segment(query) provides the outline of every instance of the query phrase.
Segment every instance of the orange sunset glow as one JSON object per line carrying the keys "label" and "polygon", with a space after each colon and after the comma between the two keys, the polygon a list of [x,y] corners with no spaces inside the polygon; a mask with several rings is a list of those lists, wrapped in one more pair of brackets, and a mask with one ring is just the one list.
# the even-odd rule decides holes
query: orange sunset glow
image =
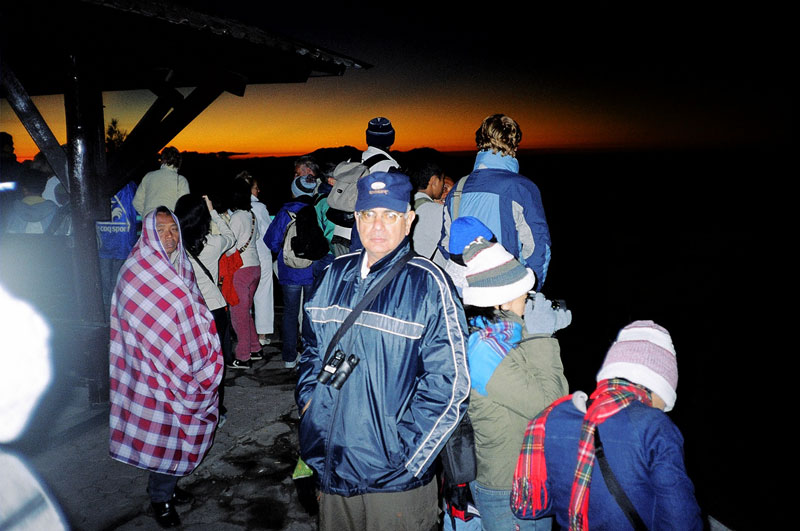
{"label": "orange sunset glow", "polygon": [[[533,87],[457,87],[441,82],[400,89],[371,72],[346,73],[342,78],[314,78],[303,84],[249,85],[244,98],[225,93],[169,143],[184,151],[245,153],[254,156],[299,155],[320,148],[347,145],[363,148],[366,123],[374,116],[385,116],[391,119],[397,132],[395,150],[404,151],[420,147],[431,147],[445,152],[474,149],[474,132],[484,117],[497,112],[507,113],[519,122],[523,132],[522,148],[639,147],[699,143],[727,135],[735,137],[736,131],[718,124],[721,117],[709,109],[648,107],[645,113],[640,108],[622,109],[597,101],[577,99],[567,94],[542,94]],[[156,97],[147,91],[105,93],[105,123],[116,117],[121,129],[130,131]],[[13,135],[18,160],[30,159],[39,151],[5,100],[0,100],[0,129]],[[62,96],[42,96],[32,98],[60,143],[67,141]],[[723,120],[733,122],[742,118],[733,114]],[[691,118],[677,118],[689,112]]]}
{"label": "orange sunset glow", "polygon": [[[357,13],[366,20],[381,20],[382,31],[363,31],[356,37],[333,22],[351,16],[335,6],[320,7],[312,16],[304,5],[261,5],[244,2],[201,2],[203,8],[220,16],[240,16],[243,20],[373,65],[367,70],[347,70],[342,77],[312,77],[303,84],[248,85],[243,98],[225,93],[168,143],[183,151],[243,153],[251,156],[298,155],[326,147],[349,145],[363,149],[366,123],[376,115],[390,118],[397,132],[393,150],[405,151],[421,147],[450,151],[474,150],[474,131],[489,114],[504,113],[516,119],[523,132],[521,149],[553,149],[702,147],[772,141],[786,130],[788,119],[781,106],[787,95],[776,54],[757,54],[752,44],[738,42],[720,27],[721,36],[709,32],[707,27],[688,25],[677,40],[674,26],[660,14],[636,25],[625,23],[619,28],[598,24],[592,15],[583,22],[538,12],[536,20],[507,20],[502,33],[472,31],[468,25],[457,23],[448,9],[422,16],[413,9],[371,7]],[[104,93],[104,117],[106,124],[114,117],[122,130],[131,131],[156,97],[147,90]],[[18,159],[30,159],[39,151],[5,99],[0,99],[0,130],[12,134]],[[62,95],[33,97],[34,102],[60,143],[67,141]],[[759,43],[773,51],[785,48]],[[687,20],[675,13],[677,25]]]}

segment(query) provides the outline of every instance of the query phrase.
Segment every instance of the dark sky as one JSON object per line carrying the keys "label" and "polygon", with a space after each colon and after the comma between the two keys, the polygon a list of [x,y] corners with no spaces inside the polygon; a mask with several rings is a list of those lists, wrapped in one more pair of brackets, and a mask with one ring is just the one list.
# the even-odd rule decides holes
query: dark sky
{"label": "dark sky", "polygon": [[575,5],[553,8],[550,2],[487,3],[470,7],[464,3],[405,2],[314,6],[300,2],[273,4],[266,8],[252,7],[252,2],[200,2],[221,14],[240,17],[291,37],[313,42],[376,65],[373,76],[389,76],[398,84],[417,84],[444,79],[457,91],[459,87],[500,80],[509,87],[532,87],[578,104],[602,101],[604,108],[629,115],[646,114],[654,121],[664,120],[666,127],[682,127],[676,112],[703,115],[706,128],[722,127],[731,135],[738,129],[751,131],[753,138],[775,139],[787,134],[794,103],[788,80],[791,67],[789,18],[784,10],[762,5],[737,5],[720,2],[672,2],[658,3],[593,2],[591,7]]}
{"label": "dark sky", "polygon": [[[318,80],[295,86],[249,86],[245,98],[221,98],[174,141],[186,150],[301,154],[323,146],[362,145],[364,124],[373,116],[389,115],[399,132],[396,149],[428,146],[443,149],[470,149],[478,123],[487,115],[503,111],[518,120],[523,130],[523,147],[690,146],[788,143],[794,115],[794,94],[788,77],[797,59],[791,57],[789,15],[779,9],[704,2],[647,4],[594,2],[589,6],[552,7],[550,2],[487,3],[470,7],[465,3],[404,2],[386,3],[244,2],[237,0],[180,0],[195,10],[232,18],[372,64],[368,72],[347,72],[342,78]],[[107,118],[118,118],[123,129],[131,129],[154,97],[147,90],[134,94],[110,94],[105,99]],[[3,106],[2,127],[13,131],[21,153],[33,156],[35,148]],[[63,130],[58,101],[38,102],[59,136]]]}

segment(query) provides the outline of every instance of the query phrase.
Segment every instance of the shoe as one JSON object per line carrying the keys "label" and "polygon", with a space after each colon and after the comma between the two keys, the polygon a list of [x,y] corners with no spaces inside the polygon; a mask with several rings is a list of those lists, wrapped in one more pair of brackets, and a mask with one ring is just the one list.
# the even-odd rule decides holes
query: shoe
{"label": "shoe", "polygon": [[252,367],[252,364],[250,360],[244,361],[236,359],[231,363],[226,366],[231,369],[248,369]]}
{"label": "shoe", "polygon": [[220,428],[226,423],[227,419],[227,415],[223,413],[224,414],[221,414],[219,419],[218,422],[218,426],[216,427]]}
{"label": "shoe", "polygon": [[264,336],[265,337],[259,337],[259,343],[263,346],[269,345],[271,342],[271,341],[268,337]]}
{"label": "shoe", "polygon": [[151,502],[151,507],[154,513],[154,517],[160,527],[167,528],[181,526],[180,518],[174,506],[174,502]]}
{"label": "shoe", "polygon": [[260,351],[256,352],[252,352],[250,358],[252,360],[261,360],[264,358],[263,357]]}
{"label": "shoe", "polygon": [[298,354],[294,361],[288,362],[284,362],[284,367],[287,369],[292,369],[296,368],[300,356]]}
{"label": "shoe", "polygon": [[172,498],[172,502],[177,505],[184,505],[193,503],[195,497],[189,492],[177,486],[176,486],[173,492]]}

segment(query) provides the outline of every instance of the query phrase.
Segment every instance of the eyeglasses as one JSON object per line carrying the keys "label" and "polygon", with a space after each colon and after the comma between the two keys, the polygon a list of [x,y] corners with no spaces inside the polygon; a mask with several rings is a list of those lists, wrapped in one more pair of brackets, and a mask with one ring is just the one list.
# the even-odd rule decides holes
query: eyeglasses
{"label": "eyeglasses", "polygon": [[386,210],[379,212],[372,210],[365,210],[361,211],[357,211],[356,214],[361,222],[367,224],[372,224],[377,220],[379,216],[384,225],[395,225],[401,218],[405,218],[406,214],[390,210]]}

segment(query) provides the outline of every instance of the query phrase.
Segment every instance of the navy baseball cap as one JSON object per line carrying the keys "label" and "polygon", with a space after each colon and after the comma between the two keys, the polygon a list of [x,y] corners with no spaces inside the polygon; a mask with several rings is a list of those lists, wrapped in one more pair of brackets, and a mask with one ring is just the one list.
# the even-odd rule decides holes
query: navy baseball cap
{"label": "navy baseball cap", "polygon": [[405,212],[410,204],[412,186],[407,175],[397,172],[375,172],[365,176],[358,180],[357,185],[358,194],[355,209],[357,211],[367,210],[375,208],[384,208],[399,212]]}

